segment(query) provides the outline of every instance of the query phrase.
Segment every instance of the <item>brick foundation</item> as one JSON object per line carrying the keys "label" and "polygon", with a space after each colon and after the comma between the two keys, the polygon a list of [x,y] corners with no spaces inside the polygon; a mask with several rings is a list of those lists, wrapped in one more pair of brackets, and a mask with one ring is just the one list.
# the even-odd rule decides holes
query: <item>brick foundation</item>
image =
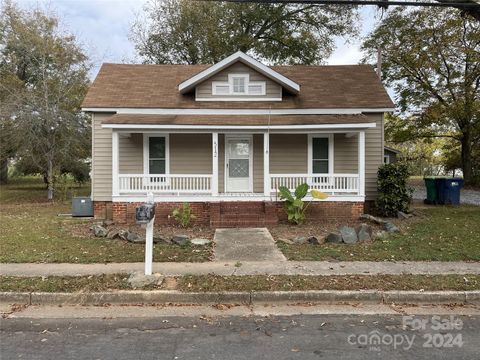
{"label": "brick foundation", "polygon": [[[190,203],[195,218],[191,221],[193,225],[199,225],[217,227],[256,227],[274,225],[280,220],[286,220],[287,218],[282,202],[271,202],[267,201],[255,202],[194,202]],[[307,219],[330,220],[342,220],[346,221],[358,218],[364,211],[364,202],[312,202],[307,210]],[[135,209],[140,203],[94,201],[94,215],[96,219],[112,219],[116,224],[134,225]],[[156,210],[155,225],[178,224],[171,215],[173,210],[182,206],[180,202],[162,202],[156,204]]]}

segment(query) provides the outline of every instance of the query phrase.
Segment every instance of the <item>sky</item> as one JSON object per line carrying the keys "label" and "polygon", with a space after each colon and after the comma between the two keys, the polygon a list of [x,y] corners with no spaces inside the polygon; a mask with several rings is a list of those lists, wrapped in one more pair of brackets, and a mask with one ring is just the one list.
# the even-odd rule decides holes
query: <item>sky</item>
{"label": "sky", "polygon": [[[136,15],[142,12],[143,7],[147,0],[15,0],[22,8],[39,7],[57,14],[61,21],[62,28],[75,35],[86,50],[93,64],[91,75],[94,78],[102,62],[139,62],[133,45],[128,38],[131,25]],[[345,39],[336,38],[337,50],[327,59],[327,63],[333,65],[358,63],[362,56],[360,49],[361,38],[345,43]],[[381,14],[375,7],[367,6],[360,10],[362,35],[367,34],[374,26]]]}

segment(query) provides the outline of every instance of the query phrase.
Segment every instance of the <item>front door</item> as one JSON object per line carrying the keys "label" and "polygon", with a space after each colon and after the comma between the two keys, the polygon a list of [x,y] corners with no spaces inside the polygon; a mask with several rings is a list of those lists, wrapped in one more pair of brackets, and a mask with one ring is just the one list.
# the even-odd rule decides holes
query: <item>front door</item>
{"label": "front door", "polygon": [[226,176],[226,192],[252,192],[252,138],[247,136],[226,136],[226,152],[225,150],[226,160],[225,162],[226,166],[225,172]]}

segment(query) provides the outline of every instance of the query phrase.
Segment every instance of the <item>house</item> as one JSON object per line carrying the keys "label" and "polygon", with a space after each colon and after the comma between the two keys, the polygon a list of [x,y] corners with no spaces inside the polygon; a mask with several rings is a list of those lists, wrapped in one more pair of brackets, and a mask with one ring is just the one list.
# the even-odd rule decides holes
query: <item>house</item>
{"label": "house", "polygon": [[401,151],[398,150],[388,146],[384,146],[384,164],[388,164],[395,163],[400,155],[401,155]]}
{"label": "house", "polygon": [[153,192],[156,204],[156,223],[169,223],[172,209],[187,201],[192,207],[197,223],[215,226],[256,226],[274,223],[285,216],[277,194],[278,187],[283,185],[292,189],[304,182],[329,194],[328,200],[314,200],[309,209],[309,216],[319,218],[349,219],[358,217],[376,196],[376,176],[378,167],[383,163],[384,130],[384,113],[393,110],[392,102],[372,67],[367,65],[337,66],[267,66],[240,51],[213,65],[151,65],[103,64],[82,105],[84,112],[92,115],[92,196],[96,218],[111,217],[117,223],[132,223],[135,207],[146,199],[146,193]]}

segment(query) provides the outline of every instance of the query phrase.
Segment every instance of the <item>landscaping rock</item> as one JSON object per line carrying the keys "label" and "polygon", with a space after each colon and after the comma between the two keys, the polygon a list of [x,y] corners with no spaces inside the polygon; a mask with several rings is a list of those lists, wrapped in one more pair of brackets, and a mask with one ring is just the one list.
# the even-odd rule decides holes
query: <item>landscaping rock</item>
{"label": "landscaping rock", "polygon": [[292,239],[293,243],[298,244],[305,244],[307,242],[307,238],[302,236],[297,236],[293,238]]}
{"label": "landscaping rock", "polygon": [[394,224],[390,222],[386,222],[384,225],[384,230],[388,232],[389,233],[399,232],[399,228]]}
{"label": "landscaping rock", "polygon": [[127,241],[134,243],[145,243],[145,238],[141,237],[141,236],[134,232],[129,231],[127,237]]}
{"label": "landscaping rock", "polygon": [[381,230],[376,232],[375,232],[372,237],[374,239],[380,239],[380,240],[386,237],[387,233],[386,231]]}
{"label": "landscaping rock", "polygon": [[108,232],[108,230],[104,227],[100,225],[93,225],[92,229],[94,233],[95,237],[103,237],[103,238],[107,236]]}
{"label": "landscaping rock", "polygon": [[358,242],[359,241],[369,241],[371,240],[372,232],[372,227],[366,224],[361,224],[357,229]]}
{"label": "landscaping rock", "polygon": [[362,214],[360,217],[360,219],[365,220],[367,220],[380,225],[382,225],[387,222],[386,221],[377,217],[371,216],[373,215],[366,214]]}
{"label": "landscaping rock", "polygon": [[188,244],[189,242],[189,236],[187,235],[175,235],[172,240],[173,242],[174,243],[180,246],[184,246]]}
{"label": "landscaping rock", "polygon": [[404,220],[409,218],[413,217],[413,215],[408,213],[405,213],[401,211],[397,211],[397,218]]}
{"label": "landscaping rock", "polygon": [[286,238],[279,238],[278,241],[290,245],[294,244],[295,243],[291,240]]}
{"label": "landscaping rock", "polygon": [[115,229],[111,229],[108,233],[106,237],[109,239],[113,239],[117,237],[118,237],[119,233],[119,230]]}
{"label": "landscaping rock", "polygon": [[132,288],[142,288],[149,285],[154,285],[158,286],[162,284],[164,277],[160,274],[145,275],[142,273],[132,273],[128,279],[128,282]]}
{"label": "landscaping rock", "polygon": [[200,245],[202,246],[207,245],[211,243],[211,240],[207,239],[199,238],[195,238],[190,241],[192,245]]}
{"label": "landscaping rock", "polygon": [[126,230],[119,230],[118,233],[118,238],[122,239],[123,240],[128,241],[127,239],[129,232]]}
{"label": "landscaping rock", "polygon": [[167,238],[164,237],[160,235],[154,235],[153,238],[153,243],[162,243],[171,244],[171,241]]}
{"label": "landscaping rock", "polygon": [[354,228],[353,227],[345,226],[341,226],[339,229],[343,242],[347,244],[353,244],[358,242],[358,239],[357,234]]}
{"label": "landscaping rock", "polygon": [[319,245],[320,243],[317,237],[313,236],[312,236],[307,239],[307,241],[308,243],[314,245]]}
{"label": "landscaping rock", "polygon": [[104,220],[103,223],[103,225],[107,227],[109,226],[114,225],[114,221],[112,220]]}
{"label": "landscaping rock", "polygon": [[342,236],[340,233],[336,232],[332,232],[327,235],[325,241],[328,243],[342,243]]}

